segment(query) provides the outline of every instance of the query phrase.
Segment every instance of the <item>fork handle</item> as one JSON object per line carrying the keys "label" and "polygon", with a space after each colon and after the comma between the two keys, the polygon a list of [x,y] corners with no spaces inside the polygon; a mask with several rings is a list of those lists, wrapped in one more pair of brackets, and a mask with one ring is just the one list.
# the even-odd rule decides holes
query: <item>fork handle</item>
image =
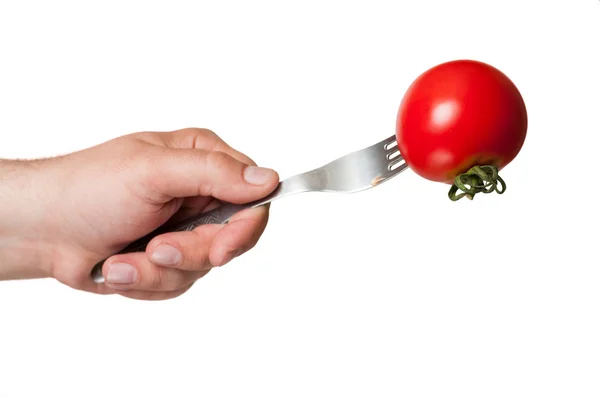
{"label": "fork handle", "polygon": [[[123,249],[115,254],[121,254],[145,251],[147,244],[156,236],[169,232],[190,231],[201,225],[210,224],[220,224],[227,223],[232,216],[242,210],[267,204],[276,199],[295,193],[308,191],[302,175],[297,175],[280,182],[276,189],[266,197],[250,203],[240,205],[229,203],[224,203],[220,206],[210,211],[188,218],[173,225],[164,225],[131,243]],[[94,265],[91,274],[93,281],[97,283],[103,283],[102,267],[107,258],[105,258]]]}

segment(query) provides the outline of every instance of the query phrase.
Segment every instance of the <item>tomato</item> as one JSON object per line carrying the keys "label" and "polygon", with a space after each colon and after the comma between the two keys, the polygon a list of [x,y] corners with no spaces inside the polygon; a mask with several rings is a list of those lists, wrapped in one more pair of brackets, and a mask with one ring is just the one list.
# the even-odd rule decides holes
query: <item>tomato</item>
{"label": "tomato", "polygon": [[[480,184],[480,188],[498,181],[478,180],[487,174],[492,179],[497,178],[497,172],[514,160],[524,144],[528,123],[525,103],[515,84],[502,72],[489,64],[472,60],[456,60],[434,66],[417,77],[406,92],[399,107],[396,124],[396,136],[400,152],[411,169],[419,175],[429,180],[461,186],[472,186]],[[475,191],[471,190],[467,195],[471,198]],[[504,181],[499,180],[505,188]],[[481,189],[476,192],[486,191]]]}

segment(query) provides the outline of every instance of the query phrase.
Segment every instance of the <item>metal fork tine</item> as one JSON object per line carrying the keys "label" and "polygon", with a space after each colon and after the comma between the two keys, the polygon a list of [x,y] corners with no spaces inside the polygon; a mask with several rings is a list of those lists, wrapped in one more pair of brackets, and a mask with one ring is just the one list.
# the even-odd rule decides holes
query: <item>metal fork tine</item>
{"label": "metal fork tine", "polygon": [[403,158],[401,156],[396,158],[395,158],[391,161],[390,162],[388,168],[391,171],[396,171],[396,170],[395,166],[399,163],[401,162],[405,162]]}
{"label": "metal fork tine", "polygon": [[384,149],[388,151],[391,150],[397,149],[397,144],[396,137],[394,136],[392,136],[387,139],[383,141],[384,145]]}

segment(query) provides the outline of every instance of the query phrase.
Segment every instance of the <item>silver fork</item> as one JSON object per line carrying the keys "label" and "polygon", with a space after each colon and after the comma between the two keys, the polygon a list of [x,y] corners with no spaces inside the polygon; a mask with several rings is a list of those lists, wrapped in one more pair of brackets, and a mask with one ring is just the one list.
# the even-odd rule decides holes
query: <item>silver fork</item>
{"label": "silver fork", "polygon": [[[201,225],[227,223],[232,216],[241,210],[257,207],[288,195],[312,191],[346,193],[354,193],[375,187],[397,175],[408,167],[398,149],[395,134],[378,143],[339,158],[323,166],[307,172],[293,176],[281,181],[275,190],[267,196],[256,201],[241,205],[228,203],[224,203],[215,209],[187,219],[175,225],[160,227],[154,231],[130,244],[116,254],[144,251],[148,243],[156,236],[167,232],[182,231],[189,231]],[[97,283],[103,283],[102,267],[105,259],[96,264],[92,272],[92,278]]]}

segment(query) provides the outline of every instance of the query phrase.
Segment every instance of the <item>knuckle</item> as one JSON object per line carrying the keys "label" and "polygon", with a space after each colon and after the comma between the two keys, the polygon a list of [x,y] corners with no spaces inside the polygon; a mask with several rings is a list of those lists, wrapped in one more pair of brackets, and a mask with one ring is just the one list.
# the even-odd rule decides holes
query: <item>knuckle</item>
{"label": "knuckle", "polygon": [[187,136],[188,140],[191,140],[191,148],[198,148],[203,146],[202,143],[206,141],[214,141],[219,137],[213,131],[205,128],[199,128],[193,127],[195,128],[189,128],[184,131]]}
{"label": "knuckle", "polygon": [[155,175],[162,170],[162,162],[164,158],[165,151],[161,147],[151,146],[146,148],[138,153],[132,155],[128,163],[130,169],[134,170],[134,175],[138,178],[146,178],[148,179]]}
{"label": "knuckle", "polygon": [[197,260],[188,264],[187,270],[190,271],[196,272],[205,270],[207,267],[207,261],[204,259],[197,259]]}
{"label": "knuckle", "polygon": [[129,172],[131,175],[131,185],[135,187],[138,185],[143,197],[148,197],[149,200],[156,201],[163,201],[162,187],[165,181],[167,181],[165,168],[161,166],[161,158],[156,152],[152,151],[153,152],[141,155],[137,158],[133,167],[130,167]]}
{"label": "knuckle", "polygon": [[149,280],[148,285],[148,289],[153,291],[162,290],[164,278],[164,273],[162,267],[154,267],[155,271],[152,276]]}
{"label": "knuckle", "polygon": [[174,291],[180,289],[188,283],[187,279],[184,273],[176,269],[165,268],[161,267],[155,267],[157,269],[153,278],[151,278],[148,289],[152,291]]}
{"label": "knuckle", "polygon": [[213,138],[217,137],[216,133],[213,131],[209,129],[205,128],[195,128],[195,133],[200,136],[202,136],[206,138]]}
{"label": "knuckle", "polygon": [[193,127],[189,127],[182,130],[181,131],[188,134],[192,135],[207,136],[213,136],[217,135],[211,130],[206,128]]}
{"label": "knuckle", "polygon": [[193,254],[193,256],[184,259],[182,263],[182,269],[189,271],[201,271],[207,268],[207,255],[205,250],[199,250],[198,252]]}
{"label": "knuckle", "polygon": [[214,171],[222,171],[227,169],[227,168],[232,166],[231,157],[223,152],[213,151],[208,153],[207,158],[208,167]]}

